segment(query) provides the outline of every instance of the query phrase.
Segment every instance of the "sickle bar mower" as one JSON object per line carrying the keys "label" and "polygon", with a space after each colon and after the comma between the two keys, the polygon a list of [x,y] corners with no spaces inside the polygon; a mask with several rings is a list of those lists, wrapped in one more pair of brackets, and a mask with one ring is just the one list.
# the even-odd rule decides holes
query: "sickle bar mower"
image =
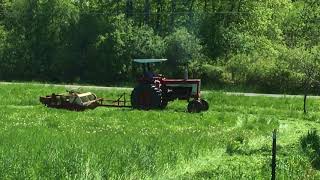
{"label": "sickle bar mower", "polygon": [[101,98],[97,98],[97,96],[91,92],[83,93],[72,91],[68,91],[68,93],[66,94],[54,94],[42,97],[40,97],[40,102],[46,106],[48,107],[61,109],[65,109],[78,111],[82,111],[86,109],[94,109],[98,107],[130,107],[126,99],[126,95],[124,92],[118,99],[114,100],[110,100]]}

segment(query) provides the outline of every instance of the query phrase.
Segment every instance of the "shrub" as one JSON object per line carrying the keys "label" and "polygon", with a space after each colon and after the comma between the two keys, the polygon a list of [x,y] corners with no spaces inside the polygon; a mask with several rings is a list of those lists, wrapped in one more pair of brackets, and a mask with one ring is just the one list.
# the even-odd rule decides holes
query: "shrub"
{"label": "shrub", "polygon": [[249,68],[252,64],[250,57],[244,54],[238,54],[233,56],[232,56],[230,60],[226,63],[226,69],[231,75],[231,80],[235,83],[242,83],[246,81],[249,69]]}
{"label": "shrub", "polygon": [[320,137],[315,129],[310,131],[308,131],[308,133],[300,138],[300,144],[303,151],[309,158],[311,162],[312,167],[319,170],[320,168]]}
{"label": "shrub", "polygon": [[215,84],[222,85],[222,84],[227,82],[228,81],[228,77],[224,67],[211,65],[209,64],[204,64],[201,69],[201,79],[205,82],[209,84]]}
{"label": "shrub", "polygon": [[230,155],[237,154],[246,154],[247,152],[248,146],[244,135],[240,134],[239,134],[233,138],[227,143],[226,148],[226,153]]}
{"label": "shrub", "polygon": [[278,120],[274,118],[264,117],[259,117],[251,115],[243,115],[238,117],[238,121],[237,123],[238,127],[242,129],[248,133],[251,131],[259,132],[262,134],[267,135],[271,133],[273,129],[277,129],[279,126],[279,122]]}

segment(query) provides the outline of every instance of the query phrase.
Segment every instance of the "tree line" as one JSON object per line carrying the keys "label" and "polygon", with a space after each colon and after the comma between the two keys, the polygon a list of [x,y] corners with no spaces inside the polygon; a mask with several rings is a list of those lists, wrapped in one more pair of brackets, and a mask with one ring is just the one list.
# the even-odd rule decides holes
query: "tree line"
{"label": "tree line", "polygon": [[139,69],[131,60],[135,58],[168,58],[167,64],[156,66],[157,70],[170,77],[182,77],[184,66],[188,66],[191,77],[202,78],[204,85],[220,86],[249,86],[265,92],[299,92],[308,91],[317,87],[320,52],[320,0],[261,0],[257,1],[247,0],[96,0],[21,0],[17,1],[7,0],[0,0],[0,80],[10,80],[64,82],[81,82],[106,85],[118,82],[132,82],[139,75]]}

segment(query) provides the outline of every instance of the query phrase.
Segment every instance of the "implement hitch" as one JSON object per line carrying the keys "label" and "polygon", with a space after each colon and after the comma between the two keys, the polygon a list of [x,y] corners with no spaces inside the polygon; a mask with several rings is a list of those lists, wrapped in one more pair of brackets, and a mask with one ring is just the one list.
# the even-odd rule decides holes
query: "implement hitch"
{"label": "implement hitch", "polygon": [[127,105],[128,103],[126,99],[126,93],[123,93],[117,100],[101,99],[99,101],[99,105],[97,106],[108,107],[125,107],[129,108],[133,106],[129,105]]}

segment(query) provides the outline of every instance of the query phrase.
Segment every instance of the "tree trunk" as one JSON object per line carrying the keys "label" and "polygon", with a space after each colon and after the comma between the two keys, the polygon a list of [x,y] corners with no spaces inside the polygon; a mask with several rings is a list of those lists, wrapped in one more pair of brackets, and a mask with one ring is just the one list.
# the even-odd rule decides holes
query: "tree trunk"
{"label": "tree trunk", "polygon": [[144,9],[144,20],[145,24],[149,24],[150,14],[150,10],[151,12],[150,7],[151,9],[150,0],[145,0]]}
{"label": "tree trunk", "polygon": [[170,24],[170,31],[173,31],[175,26],[175,18],[176,14],[175,16],[176,8],[176,0],[171,0],[171,9]]}
{"label": "tree trunk", "polygon": [[0,20],[1,22],[4,18],[5,10],[4,6],[4,2],[1,0],[0,1]]}
{"label": "tree trunk", "polygon": [[126,17],[128,18],[133,16],[133,1],[131,0],[127,0],[126,5]]}
{"label": "tree trunk", "polygon": [[157,12],[156,12],[157,14],[156,19],[156,23],[155,28],[158,33],[160,33],[162,29],[161,24],[161,19],[162,15],[161,17],[162,9],[162,4],[163,6],[162,1],[163,0],[157,0]]}
{"label": "tree trunk", "polygon": [[306,105],[307,97],[307,93],[305,91],[304,96],[304,114],[308,113],[307,112]]}
{"label": "tree trunk", "polygon": [[117,9],[116,7],[117,10],[116,11],[118,16],[120,13],[120,0],[117,0],[116,4],[118,5],[116,5]]}
{"label": "tree trunk", "polygon": [[208,3],[207,0],[205,0],[204,5],[204,12],[207,12],[207,7]]}
{"label": "tree trunk", "polygon": [[242,4],[242,0],[239,0],[238,8],[238,12],[242,11],[241,10]]}
{"label": "tree trunk", "polygon": [[[211,12],[215,12],[215,0],[211,0]],[[220,5],[220,0],[219,3]]]}
{"label": "tree trunk", "polygon": [[192,26],[193,13],[194,1],[195,0],[191,0],[188,12],[189,16],[189,23],[188,21],[189,26]]}

